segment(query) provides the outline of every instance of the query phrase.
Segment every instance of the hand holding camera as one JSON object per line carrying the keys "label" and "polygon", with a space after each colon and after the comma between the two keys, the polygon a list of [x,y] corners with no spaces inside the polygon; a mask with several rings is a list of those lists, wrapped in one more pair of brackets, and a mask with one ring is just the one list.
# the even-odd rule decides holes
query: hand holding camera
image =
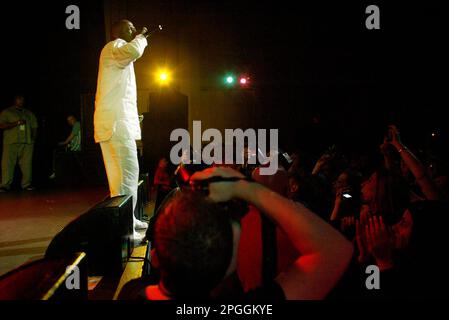
{"label": "hand holding camera", "polygon": [[346,200],[353,198],[352,194],[351,193],[351,189],[348,187],[343,187],[345,188],[340,188],[336,193],[336,197],[335,202],[339,204],[343,201]]}
{"label": "hand holding camera", "polygon": [[194,173],[191,177],[191,184],[193,189],[203,191],[207,188],[208,197],[215,202],[226,202],[231,200],[234,198],[241,198],[242,194],[246,188],[248,181],[244,175],[233,169],[226,167],[213,167]]}

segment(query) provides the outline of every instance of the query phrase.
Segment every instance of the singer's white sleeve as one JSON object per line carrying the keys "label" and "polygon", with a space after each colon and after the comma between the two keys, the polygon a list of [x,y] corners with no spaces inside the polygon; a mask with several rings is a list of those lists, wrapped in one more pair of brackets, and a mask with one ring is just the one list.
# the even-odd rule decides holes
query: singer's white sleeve
{"label": "singer's white sleeve", "polygon": [[112,49],[112,56],[115,61],[120,68],[124,68],[136,60],[141,57],[148,43],[146,37],[142,35],[137,35],[133,40],[127,43],[123,41],[117,42],[114,45]]}

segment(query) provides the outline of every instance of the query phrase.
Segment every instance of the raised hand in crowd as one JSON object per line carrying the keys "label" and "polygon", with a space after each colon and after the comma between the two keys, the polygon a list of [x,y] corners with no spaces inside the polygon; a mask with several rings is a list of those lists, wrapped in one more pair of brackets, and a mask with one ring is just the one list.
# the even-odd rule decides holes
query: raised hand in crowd
{"label": "raised hand in crowd", "polygon": [[389,128],[389,132],[392,140],[388,143],[393,146],[397,151],[400,155],[405,165],[409,168],[416,180],[416,181],[427,200],[439,200],[440,196],[437,188],[435,184],[428,175],[425,167],[415,155],[403,144],[401,140],[399,131],[396,126],[390,124]]}
{"label": "raised hand in crowd", "polygon": [[334,159],[335,155],[330,153],[326,152],[319,158],[314,167],[312,171],[312,175],[315,175],[321,172],[324,167],[331,161]]}

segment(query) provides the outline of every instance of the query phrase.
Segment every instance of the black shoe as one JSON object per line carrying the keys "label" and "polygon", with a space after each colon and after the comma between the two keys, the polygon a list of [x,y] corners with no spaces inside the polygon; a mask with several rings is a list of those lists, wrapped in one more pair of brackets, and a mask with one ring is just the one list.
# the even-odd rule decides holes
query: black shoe
{"label": "black shoe", "polygon": [[0,187],[0,193],[5,193],[10,191],[10,189],[5,187]]}
{"label": "black shoe", "polygon": [[23,189],[23,190],[30,191],[34,191],[36,188],[34,186],[30,185],[24,188]]}

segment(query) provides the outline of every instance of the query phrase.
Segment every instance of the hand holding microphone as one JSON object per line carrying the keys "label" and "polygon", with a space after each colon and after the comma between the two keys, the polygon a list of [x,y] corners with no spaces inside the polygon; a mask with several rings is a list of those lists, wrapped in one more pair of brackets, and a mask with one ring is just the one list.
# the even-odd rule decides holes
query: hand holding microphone
{"label": "hand holding microphone", "polygon": [[150,36],[149,35],[148,29],[145,27],[143,27],[140,33],[142,35],[146,37]]}
{"label": "hand holding microphone", "polygon": [[152,34],[157,31],[162,31],[162,25],[158,25],[158,27],[150,31],[147,29],[149,28],[143,27],[141,33],[139,33],[143,35],[147,38]]}

